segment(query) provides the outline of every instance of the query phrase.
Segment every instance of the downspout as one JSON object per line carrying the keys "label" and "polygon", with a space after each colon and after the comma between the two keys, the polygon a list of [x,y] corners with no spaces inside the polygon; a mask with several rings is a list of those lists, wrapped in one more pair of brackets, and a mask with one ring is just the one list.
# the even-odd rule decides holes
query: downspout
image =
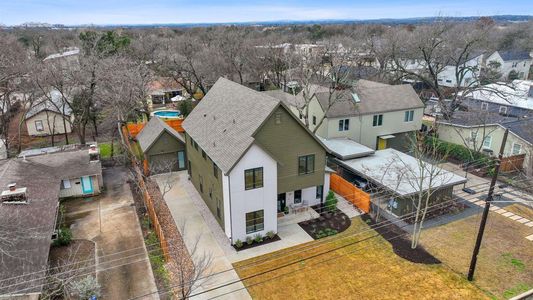
{"label": "downspout", "polygon": [[232,211],[231,200],[231,179],[229,175],[228,178],[228,183],[229,207],[230,229],[230,235],[231,233],[230,241],[233,246],[233,237],[234,239],[233,232],[232,219],[231,215]]}

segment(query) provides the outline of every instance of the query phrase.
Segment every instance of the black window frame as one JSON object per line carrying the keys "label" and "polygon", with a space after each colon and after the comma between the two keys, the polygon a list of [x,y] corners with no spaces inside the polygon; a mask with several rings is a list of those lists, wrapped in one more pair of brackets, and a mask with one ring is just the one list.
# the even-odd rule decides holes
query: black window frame
{"label": "black window frame", "polygon": [[205,151],[204,150],[200,151],[202,152],[202,157],[205,159],[203,160],[207,160],[207,155]]}
{"label": "black window frame", "polygon": [[316,125],[317,122],[315,121],[317,121],[316,116],[313,115],[312,118],[312,124],[315,125]]}
{"label": "black window frame", "polygon": [[246,234],[249,234],[257,232],[264,230],[264,210],[263,209],[259,210],[245,213],[245,226]]}
{"label": "black window frame", "polygon": [[[294,196],[293,200],[294,204],[301,204],[303,202],[302,191],[303,190],[295,190],[294,192]],[[297,203],[296,199],[300,200]],[[298,194],[299,196],[296,195]]]}
{"label": "black window frame", "polygon": [[378,115],[373,115],[373,127],[378,127],[383,125],[383,114],[376,114]]}
{"label": "black window frame", "polygon": [[[313,174],[315,171],[316,159],[315,154],[306,154],[308,155],[303,155],[298,157],[298,175],[302,175]],[[309,164],[310,158],[312,158],[312,167],[310,171]],[[300,163],[304,162],[304,166]],[[302,166],[304,169],[302,172]]]}
{"label": "black window frame", "polygon": [[[244,176],[245,190],[250,190],[254,189],[261,188],[264,186],[264,172],[263,167],[256,167],[258,168],[253,168],[244,170]],[[247,177],[248,172],[252,174],[252,180],[251,184],[247,181],[248,175]],[[260,179],[259,176],[259,172],[260,174]]]}
{"label": "black window frame", "polygon": [[217,165],[213,162],[213,174],[215,178],[218,178],[218,169]]}
{"label": "black window frame", "polygon": [[316,188],[315,199],[319,199],[322,200],[323,198],[324,187],[323,185],[320,185],[316,186]]}

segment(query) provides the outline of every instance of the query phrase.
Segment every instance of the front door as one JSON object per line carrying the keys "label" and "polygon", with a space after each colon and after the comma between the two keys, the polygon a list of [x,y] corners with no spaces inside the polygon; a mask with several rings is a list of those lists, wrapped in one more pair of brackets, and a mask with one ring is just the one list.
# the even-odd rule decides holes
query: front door
{"label": "front door", "polygon": [[283,194],[278,194],[277,207],[278,212],[283,212],[285,210],[286,204],[286,193],[281,193]]}
{"label": "front door", "polygon": [[81,177],[82,189],[83,194],[92,194],[93,192],[93,188],[92,181],[91,177],[87,176],[85,177]]}
{"label": "front door", "polygon": [[182,170],[186,168],[185,163],[185,152],[183,151],[178,151],[177,156],[177,164],[178,170]]}

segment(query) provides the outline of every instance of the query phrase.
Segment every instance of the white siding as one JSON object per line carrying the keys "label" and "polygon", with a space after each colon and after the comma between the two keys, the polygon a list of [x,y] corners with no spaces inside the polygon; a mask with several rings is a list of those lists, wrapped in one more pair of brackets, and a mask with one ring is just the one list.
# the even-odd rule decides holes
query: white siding
{"label": "white siding", "polygon": [[[229,174],[229,182],[231,205],[231,213],[232,242],[239,240],[244,241],[248,235],[252,237],[256,234],[264,235],[269,231],[277,232],[277,163],[264,151],[256,145],[252,145],[250,148],[235,166]],[[246,235],[246,213],[264,209],[264,230]],[[249,169],[263,167],[263,187],[249,190],[245,190],[245,184],[244,171]]]}

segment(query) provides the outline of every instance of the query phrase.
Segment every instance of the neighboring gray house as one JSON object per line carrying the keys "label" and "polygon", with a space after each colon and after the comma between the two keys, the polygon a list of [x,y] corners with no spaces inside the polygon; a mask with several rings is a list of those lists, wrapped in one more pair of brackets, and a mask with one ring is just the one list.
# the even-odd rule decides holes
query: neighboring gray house
{"label": "neighboring gray house", "polygon": [[186,162],[185,141],[183,136],[158,117],[154,116],[150,120],[136,137],[145,159],[148,161],[151,173],[155,174],[187,169]]}
{"label": "neighboring gray house", "polygon": [[[411,85],[391,85],[365,80],[358,80],[352,89],[336,91],[331,98],[327,88],[319,86],[311,87],[314,96],[309,105],[308,116],[306,110],[302,108],[305,102],[301,93],[295,96],[277,91],[264,92],[279,99],[288,105],[293,113],[302,120],[307,117],[311,131],[318,125],[317,135],[327,139],[342,137],[350,139],[373,149],[383,149],[391,147],[404,150],[407,146],[410,133],[421,129],[424,105],[414,90]],[[325,117],[321,125],[320,120]]]}
{"label": "neighboring gray house", "polygon": [[[0,299],[38,299],[42,289],[43,276],[48,267],[48,259],[49,249],[56,232],[58,207],[60,198],[72,196],[87,196],[99,193],[102,182],[100,162],[94,154],[90,155],[89,149],[80,149],[70,146],[65,148],[55,148],[37,149],[32,152],[27,152],[21,157],[0,161],[0,235],[8,239],[10,243],[2,243],[0,254]],[[69,180],[70,188],[64,183]]]}

